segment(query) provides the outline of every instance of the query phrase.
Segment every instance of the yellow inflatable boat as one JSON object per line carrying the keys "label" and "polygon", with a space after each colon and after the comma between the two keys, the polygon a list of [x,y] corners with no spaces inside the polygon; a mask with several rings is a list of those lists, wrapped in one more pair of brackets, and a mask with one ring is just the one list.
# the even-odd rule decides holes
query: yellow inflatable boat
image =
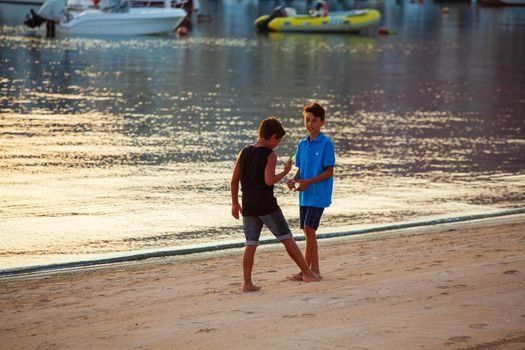
{"label": "yellow inflatable boat", "polygon": [[256,28],[260,31],[299,32],[355,32],[372,27],[378,24],[381,18],[380,12],[374,9],[366,9],[341,12],[331,12],[326,16],[296,15],[294,9],[278,7],[269,15],[264,15],[256,19],[255,24]]}

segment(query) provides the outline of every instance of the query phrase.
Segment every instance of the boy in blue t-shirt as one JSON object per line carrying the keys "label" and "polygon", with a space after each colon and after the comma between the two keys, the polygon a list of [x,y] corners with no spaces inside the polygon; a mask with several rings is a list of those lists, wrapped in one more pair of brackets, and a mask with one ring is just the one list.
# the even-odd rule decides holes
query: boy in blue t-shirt
{"label": "boy in blue t-shirt", "polygon": [[[274,185],[290,172],[292,167],[291,160],[286,163],[283,171],[276,173],[277,155],[273,150],[280,144],[285,132],[280,122],[274,117],[268,117],[260,123],[257,142],[244,148],[238,155],[234,168],[231,181],[232,216],[238,220],[242,214],[243,224],[243,229],[246,239],[246,244],[243,256],[243,272],[244,280],[242,288],[242,292],[252,292],[261,289],[252,282],[252,273],[255,252],[258,245],[262,227],[266,226],[286,248],[288,254],[302,271],[301,280],[305,282],[317,282],[321,279],[309,269],[300,249],[296,243],[274,195]],[[239,183],[241,184],[242,194],[242,207],[239,201]]]}
{"label": "boy in blue t-shirt", "polygon": [[[300,228],[304,231],[306,238],[306,244],[305,259],[311,271],[320,276],[318,249],[316,234],[324,208],[329,207],[331,203],[333,184],[333,174],[335,163],[335,157],[334,146],[331,140],[322,133],[321,129],[325,122],[325,109],[315,101],[303,108],[304,123],[309,135],[300,141],[297,148],[295,165],[298,169],[293,179],[287,182],[288,188],[299,192],[300,218]],[[293,278],[302,280],[302,272]]]}

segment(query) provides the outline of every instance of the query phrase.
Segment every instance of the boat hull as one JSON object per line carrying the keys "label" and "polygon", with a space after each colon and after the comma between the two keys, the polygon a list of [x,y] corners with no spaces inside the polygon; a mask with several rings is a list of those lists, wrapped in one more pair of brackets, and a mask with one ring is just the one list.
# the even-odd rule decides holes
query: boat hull
{"label": "boat hull", "polygon": [[179,9],[131,9],[130,12],[120,13],[106,13],[99,11],[86,11],[74,16],[72,20],[59,23],[59,30],[71,34],[94,35],[147,35],[167,33],[173,31],[182,21],[186,15],[186,11]]}
{"label": "boat hull", "polygon": [[[306,15],[301,15],[290,17],[278,17],[271,20],[267,23],[267,30],[271,31],[286,32],[355,32],[375,26],[378,24],[381,18],[379,11],[372,9],[358,10],[344,12],[334,12],[326,17],[313,17]],[[259,17],[256,21],[256,26],[260,23],[268,20],[269,15]]]}

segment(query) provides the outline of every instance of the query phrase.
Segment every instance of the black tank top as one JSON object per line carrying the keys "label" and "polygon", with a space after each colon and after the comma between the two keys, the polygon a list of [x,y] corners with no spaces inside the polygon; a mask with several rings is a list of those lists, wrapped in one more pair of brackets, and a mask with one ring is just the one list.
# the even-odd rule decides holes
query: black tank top
{"label": "black tank top", "polygon": [[248,146],[242,150],[239,160],[240,164],[240,178],[242,194],[242,200],[243,216],[258,216],[267,215],[280,208],[279,207],[273,191],[274,186],[268,186],[265,182],[264,177],[264,173],[268,157],[273,150],[266,147],[260,147]]}

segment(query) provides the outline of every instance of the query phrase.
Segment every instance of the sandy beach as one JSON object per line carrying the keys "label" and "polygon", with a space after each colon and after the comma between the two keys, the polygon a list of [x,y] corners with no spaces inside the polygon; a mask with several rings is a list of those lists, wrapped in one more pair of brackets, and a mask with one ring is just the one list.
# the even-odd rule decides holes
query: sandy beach
{"label": "sandy beach", "polygon": [[320,241],[321,270],[325,278],[321,283],[302,283],[288,280],[297,270],[280,245],[261,246],[256,254],[254,281],[264,286],[260,292],[241,294],[241,248],[208,255],[159,259],[144,262],[4,279],[0,280],[0,344],[2,349],[308,349],[524,349],[525,343],[525,214],[502,218],[403,230],[373,235]]}

